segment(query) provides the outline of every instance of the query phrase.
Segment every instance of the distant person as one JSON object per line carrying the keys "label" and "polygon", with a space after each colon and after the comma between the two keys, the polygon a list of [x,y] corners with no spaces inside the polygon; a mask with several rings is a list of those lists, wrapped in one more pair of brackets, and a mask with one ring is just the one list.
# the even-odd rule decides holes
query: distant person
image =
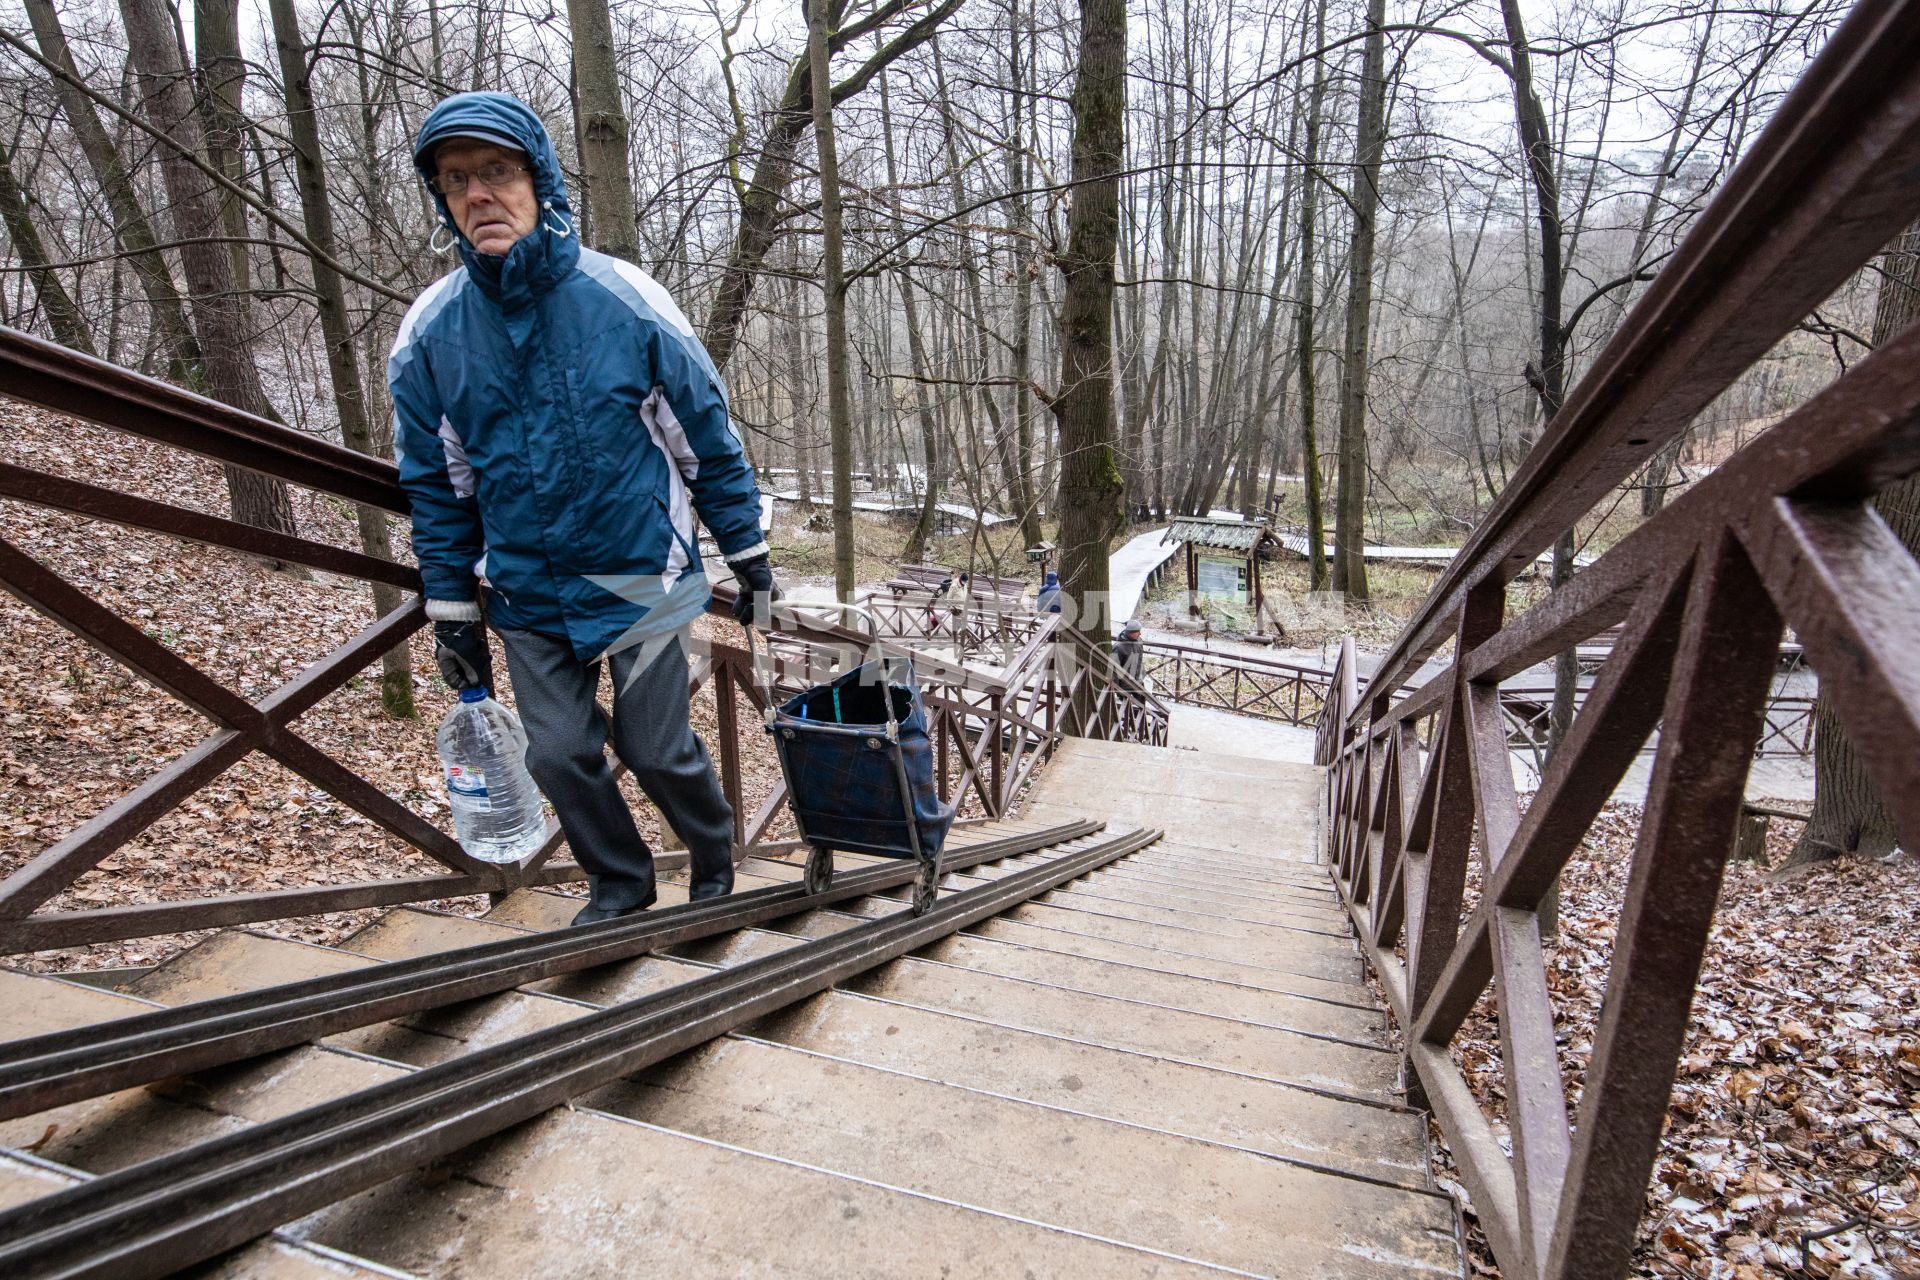
{"label": "distant person", "polygon": [[[388,367],[402,480],[412,504],[412,535],[443,676],[454,689],[494,682],[486,625],[499,632],[528,739],[527,767],[555,810],[574,856],[589,875],[591,894],[575,925],[641,911],[656,901],[655,865],[603,752],[608,742],[690,853],[690,898],[710,898],[731,892],[733,814],[689,717],[688,666],[681,635],[711,598],[696,542],[696,513],[741,586],[736,618],[765,627],[777,592],[760,526],[759,488],[730,419],[722,381],[688,321],[663,288],[638,268],[581,246],[554,147],[536,114],[510,95],[478,91],[445,99],[426,117],[413,156],[441,218],[434,239],[457,251],[461,266],[422,293],[402,322]],[[603,665],[613,677],[610,721],[597,703]]]}
{"label": "distant person", "polygon": [[1053,613],[1060,613],[1062,609],[1060,586],[1057,573],[1053,571],[1047,571],[1044,576],[1043,583],[1036,599],[1035,606],[1036,612]]}
{"label": "distant person", "polygon": [[1143,670],[1143,641],[1141,625],[1135,620],[1129,619],[1121,625],[1119,635],[1113,646],[1113,655],[1116,662],[1131,680],[1130,692],[1145,693],[1145,684]]}

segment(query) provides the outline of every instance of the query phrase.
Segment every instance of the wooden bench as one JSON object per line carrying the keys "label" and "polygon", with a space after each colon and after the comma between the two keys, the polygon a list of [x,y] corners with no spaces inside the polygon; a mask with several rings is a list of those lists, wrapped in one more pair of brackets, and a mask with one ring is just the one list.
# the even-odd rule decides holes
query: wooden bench
{"label": "wooden bench", "polygon": [[897,564],[896,577],[883,585],[897,598],[912,594],[936,594],[956,576],[956,571],[938,566],[911,564]]}
{"label": "wooden bench", "polygon": [[1029,584],[1023,577],[998,577],[982,574],[974,574],[969,581],[970,595],[977,600],[994,600],[1003,605],[1020,605],[1024,601]]}

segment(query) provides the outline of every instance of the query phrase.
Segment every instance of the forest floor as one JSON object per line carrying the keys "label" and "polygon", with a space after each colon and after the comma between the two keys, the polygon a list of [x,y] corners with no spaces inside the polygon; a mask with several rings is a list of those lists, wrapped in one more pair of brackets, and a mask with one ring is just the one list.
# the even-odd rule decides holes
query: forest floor
{"label": "forest floor", "polygon": [[[1754,863],[1729,866],[1694,1002],[1689,1031],[1634,1253],[1635,1276],[1751,1280],[1781,1276],[1911,1280],[1920,1277],[1920,953],[1910,934],[1920,910],[1920,860],[1903,854],[1888,862],[1833,862],[1784,881]],[[1561,930],[1547,950],[1569,1109],[1577,1114],[1641,815],[1636,806],[1610,805],[1563,876]],[[1483,997],[1452,1046],[1454,1058],[1507,1142],[1497,1011],[1491,995]],[[1465,1205],[1474,1274],[1499,1275],[1436,1126],[1440,1183]],[[1794,830],[1775,823],[1768,854],[1775,866],[1786,856]]]}
{"label": "forest floor", "polygon": [[[373,619],[371,596],[359,582],[275,571],[253,558],[0,500],[0,534],[232,690],[256,700],[366,626]],[[209,722],[12,597],[0,596],[0,878],[16,870],[206,736]],[[440,874],[446,869],[304,779],[257,753],[232,767],[50,900],[44,910],[81,910],[283,888]],[[449,826],[433,731],[453,703],[432,663],[431,646],[416,639],[410,650],[418,718],[396,721],[380,708],[377,667],[355,678],[295,721],[297,732],[432,823]],[[218,465],[22,407],[11,406],[0,422],[0,457],[20,465],[100,483],[209,514],[226,515],[224,482]],[[153,965],[205,935],[176,934],[46,952],[10,961],[40,971]],[[295,491],[301,535],[337,546],[358,547],[352,509],[330,498]],[[336,941],[379,913],[357,910],[251,926],[316,944]],[[750,809],[768,796],[779,772],[759,733],[742,734],[742,784]],[[629,777],[621,782],[647,840],[659,847],[658,820]],[[717,740],[717,711],[710,690],[693,699],[693,724],[711,742]],[[696,623],[695,639],[733,635],[733,624],[707,617]],[[462,913],[487,909],[481,896],[428,904]],[[404,529],[392,541],[404,555]]]}

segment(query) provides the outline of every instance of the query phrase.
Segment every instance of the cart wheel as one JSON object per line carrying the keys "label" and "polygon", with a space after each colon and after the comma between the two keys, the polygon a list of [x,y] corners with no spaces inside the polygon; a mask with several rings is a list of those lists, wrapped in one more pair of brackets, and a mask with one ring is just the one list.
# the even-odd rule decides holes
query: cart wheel
{"label": "cart wheel", "polygon": [[926,914],[934,904],[941,872],[938,858],[923,862],[919,876],[915,883],[912,898],[912,914],[917,917]]}
{"label": "cart wheel", "polygon": [[833,860],[831,850],[821,846],[812,846],[805,866],[803,884],[809,894],[824,893],[831,885],[833,877]]}

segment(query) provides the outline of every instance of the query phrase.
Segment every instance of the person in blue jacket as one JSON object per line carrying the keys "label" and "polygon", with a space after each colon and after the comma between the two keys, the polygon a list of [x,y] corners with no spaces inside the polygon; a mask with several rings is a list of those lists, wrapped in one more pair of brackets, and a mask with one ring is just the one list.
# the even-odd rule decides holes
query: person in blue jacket
{"label": "person in blue jacket", "polygon": [[1044,574],[1043,583],[1036,597],[1035,612],[1061,613],[1062,608],[1061,598],[1062,593],[1056,572],[1049,570]]}
{"label": "person in blue jacket", "polygon": [[[733,818],[704,745],[691,728],[684,632],[711,597],[695,539],[697,514],[742,588],[735,612],[744,625],[765,625],[777,592],[760,526],[759,489],[734,427],[719,374],[680,308],[646,272],[580,244],[556,154],[540,118],[513,96],[476,91],[444,99],[423,122],[413,153],[442,221],[433,247],[457,250],[461,266],[423,292],[402,320],[388,367],[402,482],[411,500],[413,540],[442,673],[453,688],[493,684],[486,625],[499,632],[528,742],[527,766],[551,804],[593,889],[576,925],[642,910],[656,901],[653,860],[603,754],[607,741],[689,850],[693,899],[731,892]],[[614,693],[610,724],[596,702],[602,665],[610,669]]]}

